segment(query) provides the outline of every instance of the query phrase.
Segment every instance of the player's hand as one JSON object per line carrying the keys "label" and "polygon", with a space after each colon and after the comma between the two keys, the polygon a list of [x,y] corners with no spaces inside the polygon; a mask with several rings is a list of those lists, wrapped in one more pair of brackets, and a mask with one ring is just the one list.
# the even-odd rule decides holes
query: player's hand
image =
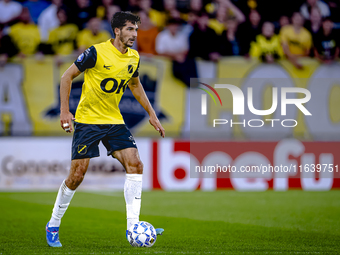
{"label": "player's hand", "polygon": [[151,115],[153,116],[150,116],[149,122],[160,134],[164,139],[165,136],[165,131],[158,119],[155,115]]}
{"label": "player's hand", "polygon": [[61,126],[67,133],[71,133],[73,131],[72,120],[75,120],[74,116],[68,111],[64,112],[61,112],[60,115],[60,122]]}

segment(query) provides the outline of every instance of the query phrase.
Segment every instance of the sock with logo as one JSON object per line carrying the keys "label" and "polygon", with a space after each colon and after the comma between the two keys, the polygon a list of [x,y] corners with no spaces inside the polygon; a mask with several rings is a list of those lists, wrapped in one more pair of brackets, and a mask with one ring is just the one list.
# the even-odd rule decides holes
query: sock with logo
{"label": "sock with logo", "polygon": [[47,227],[59,227],[61,222],[61,219],[66,211],[73,196],[76,190],[72,190],[67,187],[64,180],[59,189],[56,201],[54,205],[52,216],[49,222],[49,226]]}
{"label": "sock with logo", "polygon": [[135,224],[139,221],[139,217],[141,205],[142,182],[142,174],[126,174],[126,178],[124,188],[124,195],[126,204],[127,222],[127,229],[129,229],[131,225]]}

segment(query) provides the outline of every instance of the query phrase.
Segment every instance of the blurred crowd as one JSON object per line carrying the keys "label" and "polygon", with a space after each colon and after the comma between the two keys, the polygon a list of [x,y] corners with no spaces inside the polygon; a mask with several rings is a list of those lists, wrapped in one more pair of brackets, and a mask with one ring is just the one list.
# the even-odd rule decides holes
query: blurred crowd
{"label": "blurred crowd", "polygon": [[234,56],[255,57],[264,62],[272,63],[281,58],[286,58],[298,69],[304,68],[299,61],[300,57],[308,56],[317,58],[320,62],[329,63],[337,59],[339,54],[340,0],[218,0],[104,0],[98,1],[92,0],[28,0],[22,1],[0,0],[0,63],[4,64],[12,57],[16,55],[23,58],[28,55],[37,54],[43,55],[52,54],[57,58],[63,55],[78,54],[90,46],[114,37],[110,24],[111,17],[118,11],[130,11],[139,15],[142,21],[139,27],[137,41],[134,46],[141,55],[159,55],[169,57],[173,62],[173,69],[174,75],[188,85],[191,77],[197,77],[195,62],[198,58],[210,61],[217,61],[224,56]]}

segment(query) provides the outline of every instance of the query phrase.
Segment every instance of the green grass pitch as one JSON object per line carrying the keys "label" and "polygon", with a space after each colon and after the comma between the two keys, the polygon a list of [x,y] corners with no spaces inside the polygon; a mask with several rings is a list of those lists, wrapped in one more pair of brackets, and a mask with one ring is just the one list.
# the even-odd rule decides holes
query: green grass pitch
{"label": "green grass pitch", "polygon": [[77,191],[62,221],[60,232],[61,248],[49,248],[45,240],[45,226],[50,217],[57,192],[0,193],[0,254],[340,254],[340,191],[318,192],[307,192],[295,190],[286,192],[245,192],[227,191],[205,192],[164,192],[160,191],[144,192],[142,198],[141,220],[148,221],[156,227],[161,227],[165,229],[164,235],[157,238],[155,245],[150,248],[132,248],[125,238],[125,204],[122,192],[102,192],[92,193]]}

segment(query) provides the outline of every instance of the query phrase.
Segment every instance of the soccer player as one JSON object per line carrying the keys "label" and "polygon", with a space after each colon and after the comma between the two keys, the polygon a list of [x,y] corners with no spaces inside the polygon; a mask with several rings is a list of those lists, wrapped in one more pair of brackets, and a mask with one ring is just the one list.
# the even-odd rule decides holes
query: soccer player
{"label": "soccer player", "polygon": [[[139,78],[139,67],[140,59],[137,51],[130,48],[136,39],[138,26],[141,18],[129,12],[117,12],[112,18],[111,25],[116,38],[93,46],[84,51],[70,67],[66,70],[61,79],[60,92],[61,108],[60,123],[65,132],[73,132],[72,120],[75,120],[75,127],[72,145],[72,159],[70,172],[67,178],[61,184],[53,210],[51,218],[46,227],[46,237],[48,245],[54,247],[62,246],[59,240],[59,228],[61,220],[71,201],[76,189],[82,181],[89,165],[90,158],[99,156],[98,144],[101,140],[107,150],[107,155],[111,155],[120,161],[126,170],[126,179],[124,187],[124,195],[126,203],[127,219],[127,229],[139,221],[141,201],[143,165],[139,157],[138,151],[133,137],[125,125],[118,106],[127,84],[137,100],[142,105],[149,115],[149,122],[160,134],[164,138],[165,132],[156,115],[144,91]],[[72,82],[81,72],[85,72],[83,88],[75,119],[69,110],[69,98]],[[162,234],[163,229],[156,229],[157,234]]]}

